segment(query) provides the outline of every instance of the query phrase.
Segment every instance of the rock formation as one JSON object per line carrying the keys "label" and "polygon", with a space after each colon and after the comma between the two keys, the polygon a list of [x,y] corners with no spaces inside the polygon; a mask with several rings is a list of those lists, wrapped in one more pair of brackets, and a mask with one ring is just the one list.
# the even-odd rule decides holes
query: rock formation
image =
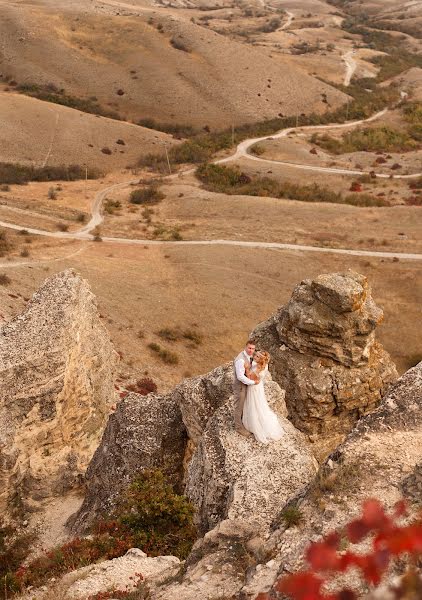
{"label": "rock formation", "polygon": [[323,274],[312,280],[303,280],[295,289],[289,302],[268,320],[260,324],[252,334],[260,346],[268,350],[272,355],[270,370],[274,378],[286,392],[286,400],[290,418],[297,428],[309,434],[313,440],[324,438],[325,450],[332,450],[335,444],[349,431],[360,416],[374,409],[378,404],[389,386],[397,377],[396,369],[388,354],[375,339],[375,329],[383,317],[383,312],[373,301],[366,277],[351,271],[344,273]]}
{"label": "rock formation", "polygon": [[168,475],[173,484],[180,489],[183,472],[183,464],[186,442],[186,434],[179,407],[171,395],[162,396],[155,394],[143,396],[132,392],[120,402],[115,413],[111,415],[100,444],[96,451],[87,471],[85,479],[86,491],[84,503],[75,517],[71,518],[69,523],[74,531],[82,531],[88,528],[99,514],[109,512],[114,508],[119,494],[141,470],[152,468],[159,468]]}
{"label": "rock formation", "polygon": [[[234,429],[233,402],[230,401],[217,410],[208,422],[200,442],[189,465],[186,489],[186,493],[197,509],[197,520],[200,531],[205,532],[217,525],[223,519],[235,519],[254,523],[256,531],[266,530],[279,510],[285,505],[287,501],[306,486],[316,473],[317,464],[305,436],[300,432],[284,417],[279,412],[279,417],[285,433],[281,440],[267,445],[258,444],[253,437],[246,438],[239,435]],[[284,394],[276,384],[278,391],[278,405],[284,405]]]}
{"label": "rock formation", "polygon": [[[378,498],[390,512],[396,502],[404,496],[412,503],[415,499],[414,493],[420,485],[420,465],[422,461],[422,362],[402,376],[391,389],[378,408],[370,414],[362,417],[350,434],[321,467],[317,476],[306,492],[298,495],[295,502],[304,517],[302,526],[293,530],[276,529],[266,547],[267,552],[273,552],[275,559],[273,570],[273,580],[281,573],[294,571],[302,567],[302,558],[310,540],[314,541],[334,530],[339,530],[350,520],[359,514],[363,501],[369,497]],[[421,500],[418,495],[414,505],[416,510]],[[359,586],[356,577],[354,583]]]}
{"label": "rock formation", "polygon": [[114,398],[114,372],[118,357],[111,345],[109,337],[98,316],[95,299],[87,283],[71,269],[47,280],[29,303],[24,313],[2,327],[0,331],[0,513],[23,501],[25,507],[35,507],[39,501],[49,496],[62,494],[76,484],[84,472],[98,444]]}

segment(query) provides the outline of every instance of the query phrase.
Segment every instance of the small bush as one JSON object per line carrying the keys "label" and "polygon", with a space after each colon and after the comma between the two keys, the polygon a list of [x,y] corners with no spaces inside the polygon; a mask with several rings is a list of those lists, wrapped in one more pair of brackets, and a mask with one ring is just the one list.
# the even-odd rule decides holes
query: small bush
{"label": "small bush", "polygon": [[7,184],[4,184],[0,185],[0,191],[5,192],[11,191],[10,190],[10,186]]}
{"label": "small bush", "polygon": [[56,190],[52,187],[50,187],[47,194],[49,199],[53,200],[57,199],[57,194]]}
{"label": "small bush", "polygon": [[86,215],[83,213],[78,213],[75,219],[76,221],[80,223],[84,223],[86,220]]}
{"label": "small bush", "polygon": [[8,285],[11,283],[11,279],[10,278],[7,274],[1,273],[0,274],[0,285]]}
{"label": "small bush", "polygon": [[295,504],[286,508],[282,511],[281,516],[283,522],[287,529],[288,528],[293,527],[298,525],[302,522],[304,517],[302,512]]}
{"label": "small bush", "polygon": [[3,256],[9,252],[12,248],[12,244],[11,244],[5,231],[4,230],[0,230],[0,256]]}
{"label": "small bush", "polygon": [[101,150],[102,153],[106,155],[111,155],[112,153],[111,149],[107,147],[103,147]]}
{"label": "small bush", "polygon": [[112,215],[115,211],[120,209],[122,205],[120,201],[119,200],[115,200],[109,199],[107,198],[104,203],[104,211],[108,214]]}
{"label": "small bush", "polygon": [[150,349],[158,355],[164,363],[173,365],[178,364],[179,360],[177,354],[166,349],[161,347],[159,344],[153,342],[148,345],[149,350]]}
{"label": "small bush", "polygon": [[144,188],[140,188],[132,191],[129,198],[130,203],[135,204],[156,204],[165,197],[163,193],[156,186],[152,185]]}
{"label": "small bush", "polygon": [[180,339],[180,331],[176,329],[166,328],[164,328],[157,332],[158,336],[167,341],[176,341]]}
{"label": "small bush", "polygon": [[28,249],[29,248],[25,248],[21,250],[20,255],[22,257],[29,257],[30,253]]}
{"label": "small bush", "polygon": [[69,227],[68,223],[60,222],[57,225],[57,229],[62,232],[67,232]]}
{"label": "small bush", "polygon": [[154,381],[150,378],[143,378],[136,381],[136,383],[127,385],[126,388],[129,391],[135,392],[142,395],[147,395],[157,391],[157,386]]}

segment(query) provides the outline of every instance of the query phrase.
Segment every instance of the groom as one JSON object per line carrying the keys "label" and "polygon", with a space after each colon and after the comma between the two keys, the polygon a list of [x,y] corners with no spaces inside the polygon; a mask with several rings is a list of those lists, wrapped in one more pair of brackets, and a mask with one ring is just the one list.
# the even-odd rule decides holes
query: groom
{"label": "groom", "polygon": [[233,389],[235,400],[235,411],[234,415],[235,423],[235,430],[240,434],[246,437],[252,434],[244,428],[242,421],[242,416],[246,395],[247,386],[251,385],[255,385],[255,381],[247,377],[245,373],[245,363],[252,365],[254,353],[256,346],[254,340],[248,340],[244,350],[234,359],[234,374]]}

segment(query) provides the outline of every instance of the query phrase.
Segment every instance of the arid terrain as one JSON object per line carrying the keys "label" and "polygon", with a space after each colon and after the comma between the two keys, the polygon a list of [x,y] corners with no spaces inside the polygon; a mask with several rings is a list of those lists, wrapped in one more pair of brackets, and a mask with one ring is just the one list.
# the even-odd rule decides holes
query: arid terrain
{"label": "arid terrain", "polygon": [[[421,146],[417,140],[403,150],[331,152],[324,147],[321,136],[340,147],[349,134],[388,127],[407,133],[406,106],[421,100],[421,68],[414,65],[380,82],[381,89],[392,81],[402,95],[374,120],[350,117],[357,80],[376,78],[380,68],[374,58],[387,54],[341,24],[364,12],[369,19],[397,25],[408,55],[417,58],[421,43],[414,25],[419,19],[417,3],[380,7],[376,2],[354,3],[288,0],[269,3],[95,1],[59,2],[0,1],[0,82],[0,161],[40,168],[80,165],[83,173],[101,171],[96,179],[36,181],[0,185],[0,217],[3,240],[0,272],[6,279],[0,287],[2,319],[6,320],[17,313],[46,276],[72,266],[89,280],[99,301],[101,314],[121,355],[120,376],[122,384],[148,372],[163,391],[189,374],[197,374],[232,358],[253,326],[285,302],[297,282],[321,272],[351,268],[366,274],[373,285],[373,295],[386,312],[379,336],[402,372],[421,357],[422,227],[420,200]],[[197,179],[187,154],[178,175],[173,151],[192,135],[211,135],[226,128],[233,143],[215,151],[213,158],[229,168],[238,168],[248,179],[271,178],[279,185],[317,186],[335,194],[352,195],[352,184],[360,186],[354,197],[367,194],[383,205],[356,206],[328,201],[306,202],[287,196],[212,189]],[[291,133],[250,143],[243,153],[234,152],[239,139],[254,138],[253,124],[293,116]],[[301,129],[311,113],[334,113],[343,106],[350,126]],[[130,193],[146,186],[159,187],[160,198],[150,203],[133,204]],[[148,346],[153,342],[176,354],[175,365],[164,362]],[[147,160],[150,154],[161,154],[165,171],[156,175]],[[169,339],[167,329],[196,333],[192,336]],[[250,135],[241,133],[243,124],[249,124]],[[263,247],[248,247],[248,242],[264,243]]]}

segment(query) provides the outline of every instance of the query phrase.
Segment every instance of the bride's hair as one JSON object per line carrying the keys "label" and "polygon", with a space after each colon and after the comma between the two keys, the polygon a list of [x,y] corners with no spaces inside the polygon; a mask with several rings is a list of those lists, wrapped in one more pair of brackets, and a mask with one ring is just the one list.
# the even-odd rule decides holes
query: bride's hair
{"label": "bride's hair", "polygon": [[257,365],[257,369],[258,371],[262,371],[269,362],[270,358],[270,354],[268,352],[264,351],[260,351],[256,353],[255,358],[254,358]]}

